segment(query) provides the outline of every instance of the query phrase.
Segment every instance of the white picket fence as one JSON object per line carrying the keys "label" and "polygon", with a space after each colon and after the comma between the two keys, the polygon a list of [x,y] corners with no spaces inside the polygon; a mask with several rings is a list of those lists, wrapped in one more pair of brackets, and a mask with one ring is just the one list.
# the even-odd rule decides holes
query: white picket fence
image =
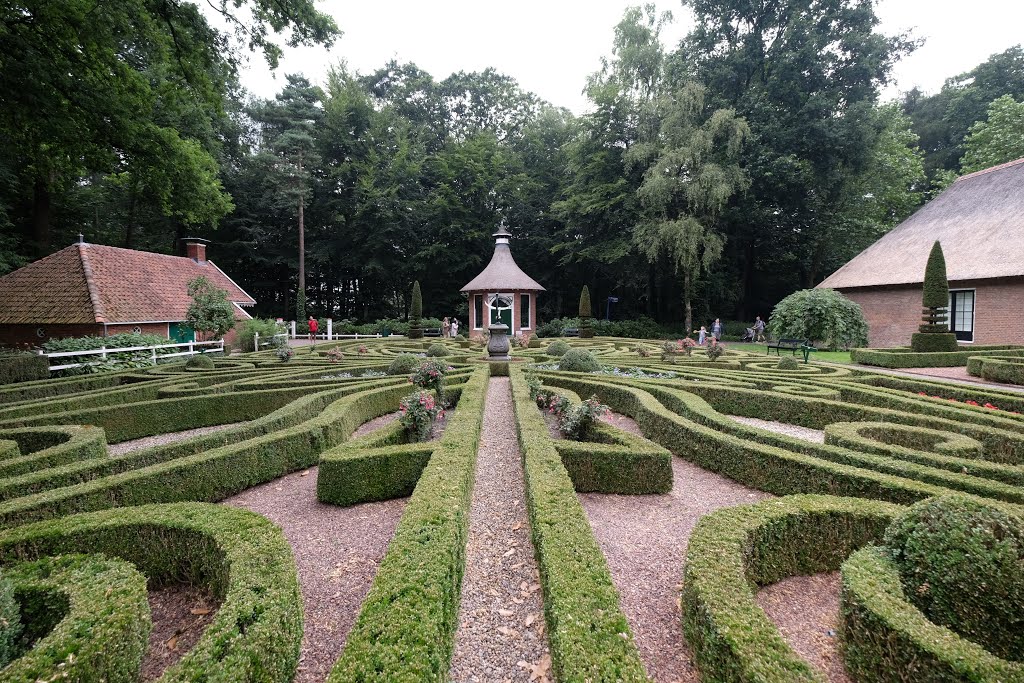
{"label": "white picket fence", "polygon": [[[40,350],[38,354],[46,356],[48,360],[90,356],[100,356],[100,361],[75,362],[49,366],[51,372],[61,370],[81,367],[105,361],[110,354],[146,351],[150,353],[153,364],[157,364],[157,359],[196,355],[205,351],[224,352],[224,340],[181,343],[149,346],[127,347],[109,347],[103,346],[97,349],[78,351],[46,353]],[[180,348],[185,350],[169,353],[157,353],[158,350]]]}

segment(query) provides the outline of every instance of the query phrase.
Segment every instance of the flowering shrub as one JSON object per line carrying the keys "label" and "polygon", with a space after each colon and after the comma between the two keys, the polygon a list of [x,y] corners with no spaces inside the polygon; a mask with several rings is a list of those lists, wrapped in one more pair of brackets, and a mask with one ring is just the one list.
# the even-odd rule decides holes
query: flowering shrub
{"label": "flowering shrub", "polygon": [[591,433],[596,423],[601,416],[609,414],[610,410],[606,405],[600,403],[596,396],[591,396],[589,399],[562,411],[559,421],[559,428],[567,438],[579,441],[586,439]]}
{"label": "flowering shrub", "polygon": [[436,403],[432,394],[424,391],[419,391],[409,395],[402,399],[399,406],[400,415],[399,421],[409,435],[411,441],[425,441],[429,439],[431,433],[431,429],[435,419],[444,417],[444,412]]}
{"label": "flowering shrub", "polygon": [[448,369],[447,363],[441,361],[429,360],[420,364],[410,379],[411,383],[423,389],[436,391],[439,397],[443,397],[445,376]]}
{"label": "flowering shrub", "polygon": [[663,361],[674,363],[675,357],[679,354],[683,354],[689,357],[694,348],[698,346],[696,341],[689,337],[674,342],[668,341],[663,343],[661,357]]}
{"label": "flowering shrub", "polygon": [[641,345],[637,345],[633,350],[638,356],[642,358],[648,358],[651,354],[650,350],[645,346]]}
{"label": "flowering shrub", "polygon": [[368,352],[368,348],[364,345],[360,345],[357,350],[359,354],[367,354]]}
{"label": "flowering shrub", "polygon": [[718,341],[713,337],[711,337],[707,346],[706,353],[710,361],[715,361],[725,353],[725,345]]}
{"label": "flowering shrub", "polygon": [[514,335],[509,337],[511,347],[516,348],[523,348],[527,346],[527,342],[524,336],[520,335]]}
{"label": "flowering shrub", "polygon": [[276,354],[280,361],[285,362],[291,360],[294,355],[294,349],[289,346],[285,345],[280,347],[276,350]]}
{"label": "flowering shrub", "polygon": [[[986,409],[999,411],[1001,408],[989,402],[980,405],[977,401],[971,400],[963,401],[964,405],[976,407],[982,407]],[[921,391],[917,394],[922,397],[923,397],[960,403],[960,401],[955,398],[946,398],[936,395],[930,395],[926,392]],[[1019,411],[1006,411],[1019,416]]]}
{"label": "flowering shrub", "polygon": [[337,363],[341,361],[344,357],[343,352],[338,348],[333,348],[328,351],[324,354],[331,363]]}

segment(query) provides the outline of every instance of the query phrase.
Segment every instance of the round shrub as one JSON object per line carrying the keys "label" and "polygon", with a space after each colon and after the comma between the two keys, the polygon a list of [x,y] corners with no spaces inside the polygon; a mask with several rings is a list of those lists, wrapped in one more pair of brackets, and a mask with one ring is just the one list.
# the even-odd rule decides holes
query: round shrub
{"label": "round shrub", "polygon": [[552,356],[562,356],[571,349],[570,345],[566,342],[562,340],[557,340],[548,345],[546,350],[546,354]]}
{"label": "round shrub", "polygon": [[201,354],[191,356],[186,363],[186,369],[208,370],[214,368],[214,360],[207,355]]}
{"label": "round shrub", "polygon": [[563,354],[559,363],[559,370],[563,371],[580,372],[589,372],[600,370],[601,366],[595,358],[592,353],[583,349],[570,349]]}
{"label": "round shrub", "polygon": [[941,496],[917,503],[895,519],[886,531],[885,543],[898,570],[907,596],[932,622],[945,626],[984,647],[995,655],[1010,659],[1021,659],[1024,648],[1024,575],[1024,518],[990,505],[961,496]]}
{"label": "round shrub", "polygon": [[829,289],[809,289],[795,292],[778,303],[772,312],[769,325],[771,333],[775,338],[810,340],[818,342],[827,350],[866,346],[868,329],[861,307],[835,290]]}
{"label": "round shrub", "polygon": [[426,355],[432,357],[442,357],[450,355],[450,352],[444,344],[438,343],[433,343],[426,349]]}
{"label": "round shrub", "polygon": [[0,670],[16,657],[18,643],[22,627],[20,619],[19,606],[14,596],[14,588],[12,583],[0,574]]}
{"label": "round shrub", "polygon": [[410,374],[419,367],[420,362],[420,358],[412,354],[403,353],[396,356],[392,361],[388,368],[387,373],[390,375],[406,375]]}
{"label": "round shrub", "polygon": [[779,370],[792,371],[799,370],[799,365],[795,358],[791,357],[782,357],[778,362],[777,366]]}

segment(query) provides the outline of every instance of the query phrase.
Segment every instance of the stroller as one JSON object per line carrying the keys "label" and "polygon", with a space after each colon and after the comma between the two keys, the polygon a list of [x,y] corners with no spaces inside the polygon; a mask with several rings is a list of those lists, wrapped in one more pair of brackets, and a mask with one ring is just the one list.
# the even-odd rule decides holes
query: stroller
{"label": "stroller", "polygon": [[740,341],[743,342],[755,342],[755,330],[752,328],[746,328],[743,336]]}

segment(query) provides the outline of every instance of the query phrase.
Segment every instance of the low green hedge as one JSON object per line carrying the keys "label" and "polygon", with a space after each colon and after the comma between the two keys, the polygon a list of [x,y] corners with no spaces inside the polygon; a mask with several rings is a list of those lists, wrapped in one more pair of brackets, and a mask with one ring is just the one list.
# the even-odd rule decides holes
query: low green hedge
{"label": "low green hedge", "polygon": [[74,426],[30,427],[5,430],[0,430],[0,439],[13,441],[18,446],[18,454],[10,457],[0,458],[0,477],[5,478],[38,471],[70,463],[107,457],[107,445],[104,430],[96,427],[72,425]]}
{"label": "low green hedge", "polygon": [[27,626],[26,640],[33,643],[32,648],[0,671],[0,678],[8,683],[34,683],[57,680],[84,681],[105,681],[109,683],[136,683],[151,627],[145,579],[130,563],[98,555],[66,555],[54,558],[46,557],[5,568],[4,575],[14,583],[23,623]]}
{"label": "low green hedge", "polygon": [[595,441],[580,442],[569,440],[555,440],[553,444],[577,492],[593,492],[613,494],[653,494],[670,492],[673,484],[672,455],[668,450],[652,442],[606,424],[600,423],[595,426]]}
{"label": "low green hedge", "polygon": [[40,522],[0,533],[0,565],[66,553],[97,552],[131,562],[147,577],[150,588],[180,582],[207,588],[220,602],[217,614],[192,649],[158,679],[162,683],[204,681],[256,681],[290,683],[295,673],[302,636],[302,605],[292,553],[280,530],[263,517],[247,511],[216,505],[189,503],[101,511]]}
{"label": "low green hedge", "polygon": [[540,571],[549,641],[555,679],[562,681],[647,681],[643,666],[624,615],[603,554],[594,537],[573,485],[528,389],[521,370],[512,368],[511,378],[517,426],[523,456],[527,503],[534,547]]}
{"label": "low green hedge", "polygon": [[971,357],[968,361],[968,372],[972,375],[980,377],[988,381],[1019,385],[1024,384],[1024,358],[1003,356],[981,357]]}
{"label": "low green hedge", "polygon": [[0,385],[45,379],[49,378],[49,362],[46,356],[33,353],[0,353]]}
{"label": "low green hedge", "polygon": [[1007,351],[1024,350],[1020,347],[1005,345],[997,346],[974,346],[957,351],[919,353],[905,347],[888,349],[852,349],[851,356],[853,362],[862,364],[894,369],[920,367],[954,367],[967,365],[968,359],[973,356],[1005,353]]}
{"label": "low green hedge", "polygon": [[825,437],[826,443],[865,452],[885,455],[899,453],[903,450],[930,451],[955,458],[977,459],[982,458],[983,446],[978,440],[959,434],[913,426],[880,422],[839,422],[825,426]]}
{"label": "low green hedge", "polygon": [[434,448],[428,464],[419,478],[358,617],[347,639],[345,649],[327,679],[328,683],[347,681],[373,682],[446,680],[449,671],[457,624],[476,459],[489,373],[483,367],[474,372],[463,389],[457,409]]}
{"label": "low green hedge", "polygon": [[1011,683],[1024,681],[1024,663],[1006,661],[948,629],[930,622],[905,596],[897,567],[881,548],[863,548],[842,565],[841,614],[841,630],[846,668],[854,680],[900,683],[941,682]]}
{"label": "low green hedge", "polygon": [[756,603],[753,586],[769,585],[790,576],[836,570],[854,549],[881,538],[888,523],[902,508],[878,501],[824,496],[793,496],[721,510],[700,519],[688,542],[682,594],[683,631],[704,680],[743,683],[822,683],[826,678],[795,653]]}

